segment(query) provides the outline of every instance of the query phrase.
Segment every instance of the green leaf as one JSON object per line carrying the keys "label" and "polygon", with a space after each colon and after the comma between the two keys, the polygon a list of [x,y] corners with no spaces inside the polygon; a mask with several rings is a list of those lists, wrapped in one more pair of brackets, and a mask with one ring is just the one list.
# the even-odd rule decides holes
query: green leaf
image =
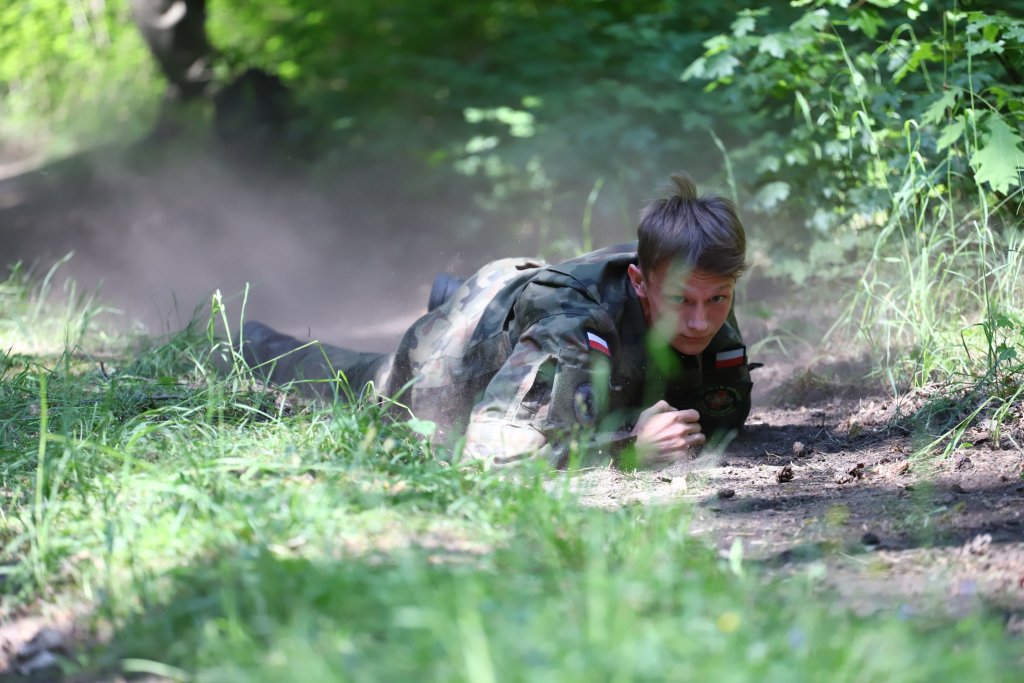
{"label": "green leaf", "polygon": [[753,199],[754,205],[760,209],[766,211],[770,211],[783,202],[790,196],[790,184],[780,181],[775,181],[766,184],[758,190]]}
{"label": "green leaf", "polygon": [[694,79],[703,79],[707,77],[706,65],[707,61],[703,56],[695,60],[686,68],[680,76],[680,81],[686,81]]}
{"label": "green leaf", "polygon": [[781,163],[778,157],[770,154],[768,154],[761,157],[757,165],[757,169],[758,173],[777,173],[781,166]]}
{"label": "green leaf", "polygon": [[811,117],[810,106],[805,96],[798,90],[794,95],[798,106],[808,127],[813,127],[813,125]]}
{"label": "green leaf", "polygon": [[792,279],[795,284],[799,285],[806,281],[808,277],[812,274],[811,268],[803,258],[784,258],[778,260],[774,264],[776,270]]}
{"label": "green leaf", "polygon": [[978,184],[988,183],[995,192],[1006,193],[1011,186],[1020,184],[1019,170],[1024,164],[1024,142],[1016,130],[1010,127],[1002,117],[995,113],[991,113],[986,118],[987,132],[982,138],[980,145],[971,156],[970,163],[975,172],[975,179]]}
{"label": "green leaf", "polygon": [[969,42],[967,45],[967,51],[969,55],[974,56],[990,52],[1001,55],[1004,51],[1004,40],[994,41],[984,39]]}
{"label": "green leaf", "polygon": [[407,425],[412,431],[428,438],[432,436],[437,431],[437,424],[433,421],[415,418],[408,420]]}
{"label": "green leaf", "polygon": [[899,83],[906,75],[915,70],[925,61],[938,61],[942,58],[934,51],[932,42],[922,42],[916,44],[910,55],[900,68],[896,72],[893,77],[894,83]]}
{"label": "green leaf", "polygon": [[995,96],[995,100],[996,109],[1002,109],[1009,106],[1013,109],[1013,105],[1019,105],[1021,89],[1010,86],[1013,90],[997,85],[993,85],[988,88],[988,92]]}
{"label": "green leaf", "polygon": [[964,117],[958,117],[948,125],[943,127],[940,135],[936,142],[936,149],[941,152],[961,138],[965,130],[965,121]]}
{"label": "green leaf", "polygon": [[298,64],[290,59],[280,64],[279,73],[282,78],[286,80],[294,80],[300,75],[300,68]]}
{"label": "green leaf", "polygon": [[937,125],[945,119],[946,111],[956,106],[957,94],[957,90],[946,90],[939,98],[926,109],[922,116],[922,121],[927,124]]}
{"label": "green leaf", "polygon": [[777,35],[771,34],[763,38],[760,42],[758,49],[759,53],[766,53],[778,59],[784,58],[786,50],[782,42]]}
{"label": "green leaf", "polygon": [[753,31],[756,26],[756,21],[752,16],[744,15],[736,18],[732,23],[730,27],[734,35],[738,37],[742,37]]}
{"label": "green leaf", "polygon": [[726,50],[730,47],[731,41],[729,37],[724,35],[717,35],[705,41],[703,45],[706,49],[706,55],[710,57]]}
{"label": "green leaf", "polygon": [[1001,29],[1002,22],[1001,21],[1001,17],[996,17],[991,17],[993,21],[984,27],[982,34],[985,40],[990,41],[995,41],[998,36]]}
{"label": "green leaf", "polygon": [[808,260],[812,266],[817,267],[828,265],[837,265],[843,263],[847,260],[847,256],[846,251],[843,246],[832,241],[824,240],[815,240],[812,244],[811,248],[808,254]]}
{"label": "green leaf", "polygon": [[995,18],[980,12],[973,12],[969,14],[969,21],[966,28],[966,33],[969,35],[974,35],[979,33],[985,27],[990,25]]}
{"label": "green leaf", "polygon": [[740,63],[738,59],[730,54],[718,54],[711,58],[707,63],[706,69],[707,77],[716,80],[730,76],[733,74],[736,68]]}
{"label": "green leaf", "polygon": [[854,13],[849,22],[850,29],[859,30],[871,39],[875,38],[880,28],[885,26],[885,21],[877,12],[870,10],[864,10]]}
{"label": "green leaf", "polygon": [[814,32],[823,30],[826,26],[828,22],[828,11],[824,9],[819,9],[812,12],[806,13],[791,25],[791,29],[796,32]]}

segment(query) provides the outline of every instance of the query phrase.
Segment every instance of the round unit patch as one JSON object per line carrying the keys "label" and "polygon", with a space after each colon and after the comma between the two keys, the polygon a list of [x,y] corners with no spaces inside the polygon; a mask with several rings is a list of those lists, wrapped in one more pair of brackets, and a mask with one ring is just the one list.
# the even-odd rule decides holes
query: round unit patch
{"label": "round unit patch", "polygon": [[728,413],[733,410],[735,405],[740,399],[739,393],[735,388],[724,386],[716,386],[709,389],[704,395],[704,403],[709,414],[713,416],[720,416]]}
{"label": "round unit patch", "polygon": [[573,404],[575,416],[578,423],[585,426],[590,426],[594,424],[596,417],[594,393],[590,383],[582,383],[576,388],[573,398]]}

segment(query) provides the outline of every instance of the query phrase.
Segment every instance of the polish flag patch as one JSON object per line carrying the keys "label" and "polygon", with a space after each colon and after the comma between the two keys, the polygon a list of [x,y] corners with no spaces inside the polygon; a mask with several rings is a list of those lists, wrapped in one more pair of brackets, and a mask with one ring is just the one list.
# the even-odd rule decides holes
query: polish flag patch
{"label": "polish flag patch", "polygon": [[599,336],[591,332],[587,332],[588,344],[590,348],[598,351],[604,354],[610,358],[611,356],[610,348],[607,342]]}
{"label": "polish flag patch", "polygon": [[745,347],[740,347],[736,349],[718,352],[715,358],[715,368],[719,369],[739,366],[744,364],[746,359],[745,351]]}

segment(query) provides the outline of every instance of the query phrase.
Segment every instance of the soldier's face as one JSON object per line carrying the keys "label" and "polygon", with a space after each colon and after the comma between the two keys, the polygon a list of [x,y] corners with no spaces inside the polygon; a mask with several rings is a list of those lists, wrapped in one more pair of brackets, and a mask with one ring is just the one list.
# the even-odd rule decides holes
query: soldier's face
{"label": "soldier's face", "polygon": [[683,354],[696,355],[704,351],[728,317],[732,305],[735,282],[734,277],[714,275],[700,270],[682,271],[669,262],[663,262],[646,278],[635,264],[629,267],[629,277],[643,308],[648,325],[662,337],[669,340],[672,347]]}

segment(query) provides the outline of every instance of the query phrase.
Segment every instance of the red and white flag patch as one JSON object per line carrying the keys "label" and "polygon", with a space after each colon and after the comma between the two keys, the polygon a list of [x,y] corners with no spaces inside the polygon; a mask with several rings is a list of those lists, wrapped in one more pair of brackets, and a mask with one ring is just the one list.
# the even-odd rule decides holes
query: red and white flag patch
{"label": "red and white flag patch", "polygon": [[719,369],[739,366],[744,364],[746,360],[745,347],[740,347],[736,349],[718,352],[715,358],[715,368]]}
{"label": "red and white flag patch", "polygon": [[610,358],[611,356],[610,348],[607,342],[599,336],[589,331],[587,333],[588,343],[589,347],[604,354]]}

